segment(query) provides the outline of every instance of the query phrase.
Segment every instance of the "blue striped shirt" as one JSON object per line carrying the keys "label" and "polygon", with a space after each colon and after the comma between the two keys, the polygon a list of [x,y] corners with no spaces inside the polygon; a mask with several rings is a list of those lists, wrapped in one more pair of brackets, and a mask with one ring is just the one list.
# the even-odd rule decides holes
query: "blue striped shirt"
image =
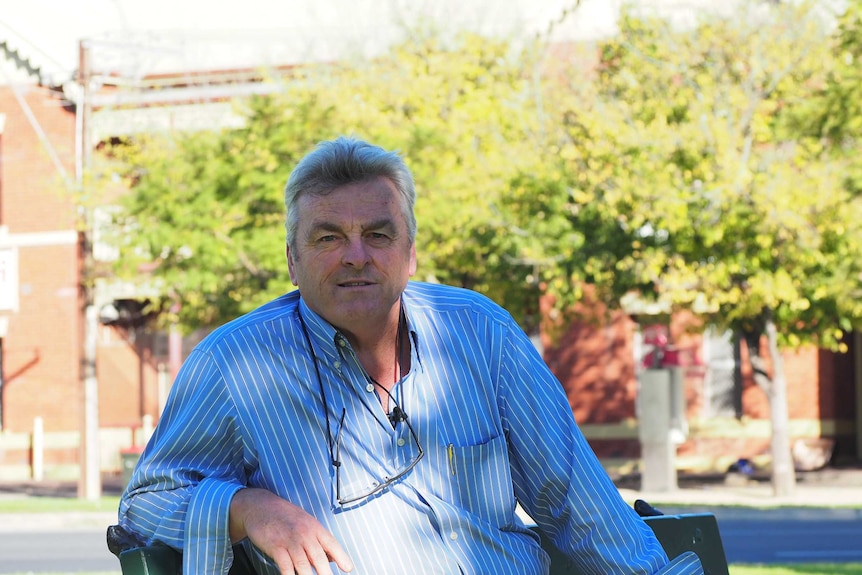
{"label": "blue striped shirt", "polygon": [[[406,423],[392,427],[346,338],[307,307],[297,291],[288,294],[217,329],[198,345],[183,364],[155,433],[144,452],[120,504],[120,524],[184,551],[184,573],[225,573],[233,558],[227,523],[231,498],[243,486],[263,487],[304,508],[334,534],[353,560],[356,574],[535,575],[548,573],[548,559],[533,533],[516,514],[517,502],[585,573],[702,573],[698,558],[690,553],[670,563],[651,531],[621,498],[576,425],[565,393],[529,340],[506,311],[479,294],[452,287],[410,282],[402,298],[411,341],[411,371],[393,388],[393,397],[407,415],[425,455],[410,472],[374,496],[344,506],[339,503],[329,445],[337,446],[342,496],[360,492],[405,468],[419,453]],[[259,574],[278,574],[276,565],[246,541],[245,546]],[[330,430],[329,442],[320,385],[325,389]],[[316,356],[321,380],[317,378],[310,342]]]}

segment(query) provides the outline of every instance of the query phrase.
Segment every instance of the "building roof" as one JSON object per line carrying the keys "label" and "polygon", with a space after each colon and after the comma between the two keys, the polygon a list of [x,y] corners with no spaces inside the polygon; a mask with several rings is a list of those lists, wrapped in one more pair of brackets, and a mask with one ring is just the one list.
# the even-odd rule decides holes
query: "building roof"
{"label": "building roof", "polygon": [[[37,79],[43,85],[59,86],[74,79],[79,65],[79,43],[85,39],[91,46],[93,70],[126,78],[136,78],[156,74],[287,65],[339,58],[372,55],[402,39],[418,26],[436,26],[445,31],[457,27],[493,35],[542,33],[562,16],[573,0],[325,0],[245,0],[237,4],[216,4],[199,0],[78,0],[69,3],[50,0],[5,1],[0,14],[0,48],[14,63],[15,73]],[[583,0],[577,18],[567,17],[555,25],[554,33],[568,37],[593,37],[609,33],[621,0]]]}

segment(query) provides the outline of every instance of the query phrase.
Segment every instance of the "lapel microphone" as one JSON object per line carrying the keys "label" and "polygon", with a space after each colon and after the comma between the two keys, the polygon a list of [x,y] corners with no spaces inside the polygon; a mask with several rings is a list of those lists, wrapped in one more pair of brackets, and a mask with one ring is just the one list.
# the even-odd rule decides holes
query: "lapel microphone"
{"label": "lapel microphone", "polygon": [[403,410],[396,404],[388,415],[388,419],[393,427],[399,422],[406,421],[407,417]]}

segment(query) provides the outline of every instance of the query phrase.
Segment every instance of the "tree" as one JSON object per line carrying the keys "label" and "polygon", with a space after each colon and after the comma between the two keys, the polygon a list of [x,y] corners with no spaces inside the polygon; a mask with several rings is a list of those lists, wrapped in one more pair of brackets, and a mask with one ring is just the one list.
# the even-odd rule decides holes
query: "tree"
{"label": "tree", "polygon": [[462,33],[446,40],[435,34],[421,34],[377,60],[310,67],[285,80],[283,93],[239,103],[246,115],[244,128],[142,137],[111,148],[110,153],[123,163],[129,192],[122,200],[116,228],[128,232],[116,237],[122,252],[115,269],[120,275],[157,283],[163,296],[163,319],[178,323],[186,330],[217,325],[247,311],[290,288],[284,254],[282,191],[291,168],[316,142],[342,134],[356,135],[403,153],[415,176],[418,195],[420,278],[478,289],[510,306],[518,319],[528,318],[536,287],[522,280],[510,282],[513,267],[523,278],[530,270],[512,261],[495,235],[496,201],[515,170],[534,159],[531,86],[523,71],[530,52],[513,49],[511,43]]}
{"label": "tree", "polygon": [[862,322],[859,306],[846,300],[861,287],[857,254],[860,246],[859,202],[840,187],[841,171],[782,134],[782,118],[809,93],[829,55],[822,47],[825,32],[810,4],[799,6],[751,6],[731,20],[713,17],[690,30],[673,29],[668,23],[624,12],[619,35],[601,44],[594,89],[581,89],[568,100],[559,95],[559,132],[547,152],[559,160],[542,175],[528,174],[516,179],[506,208],[511,228],[528,231],[522,250],[543,263],[542,276],[561,310],[579,301],[583,284],[594,284],[598,298],[618,310],[624,297],[633,292],[678,309],[710,310],[707,321],[748,334],[753,342],[765,333],[772,366],[770,375],[759,362],[759,345],[751,348],[758,383],[768,395],[772,413],[773,486],[777,495],[792,491],[795,480],[789,444],[786,386],[779,349],[812,343],[841,350],[843,333]]}
{"label": "tree", "polygon": [[822,84],[818,84],[810,95],[786,121],[790,134],[803,140],[813,152],[822,151],[834,159],[844,162],[845,170],[844,185],[852,195],[862,194],[862,159],[858,153],[859,142],[862,138],[862,50],[862,0],[850,0],[838,20],[836,30],[831,39],[831,67],[825,72]]}

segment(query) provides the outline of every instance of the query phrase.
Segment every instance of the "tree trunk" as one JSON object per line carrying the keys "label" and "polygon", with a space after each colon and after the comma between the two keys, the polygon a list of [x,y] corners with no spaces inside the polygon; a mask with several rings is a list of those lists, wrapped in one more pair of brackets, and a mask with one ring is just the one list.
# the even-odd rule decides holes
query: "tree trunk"
{"label": "tree trunk", "polygon": [[786,378],[783,360],[777,341],[777,331],[774,323],[771,319],[766,322],[766,332],[772,365],[772,380],[768,395],[770,407],[772,430],[771,446],[772,464],[772,482],[774,496],[788,496],[794,492],[796,483],[795,469],[791,451],[789,428],[789,416]]}

